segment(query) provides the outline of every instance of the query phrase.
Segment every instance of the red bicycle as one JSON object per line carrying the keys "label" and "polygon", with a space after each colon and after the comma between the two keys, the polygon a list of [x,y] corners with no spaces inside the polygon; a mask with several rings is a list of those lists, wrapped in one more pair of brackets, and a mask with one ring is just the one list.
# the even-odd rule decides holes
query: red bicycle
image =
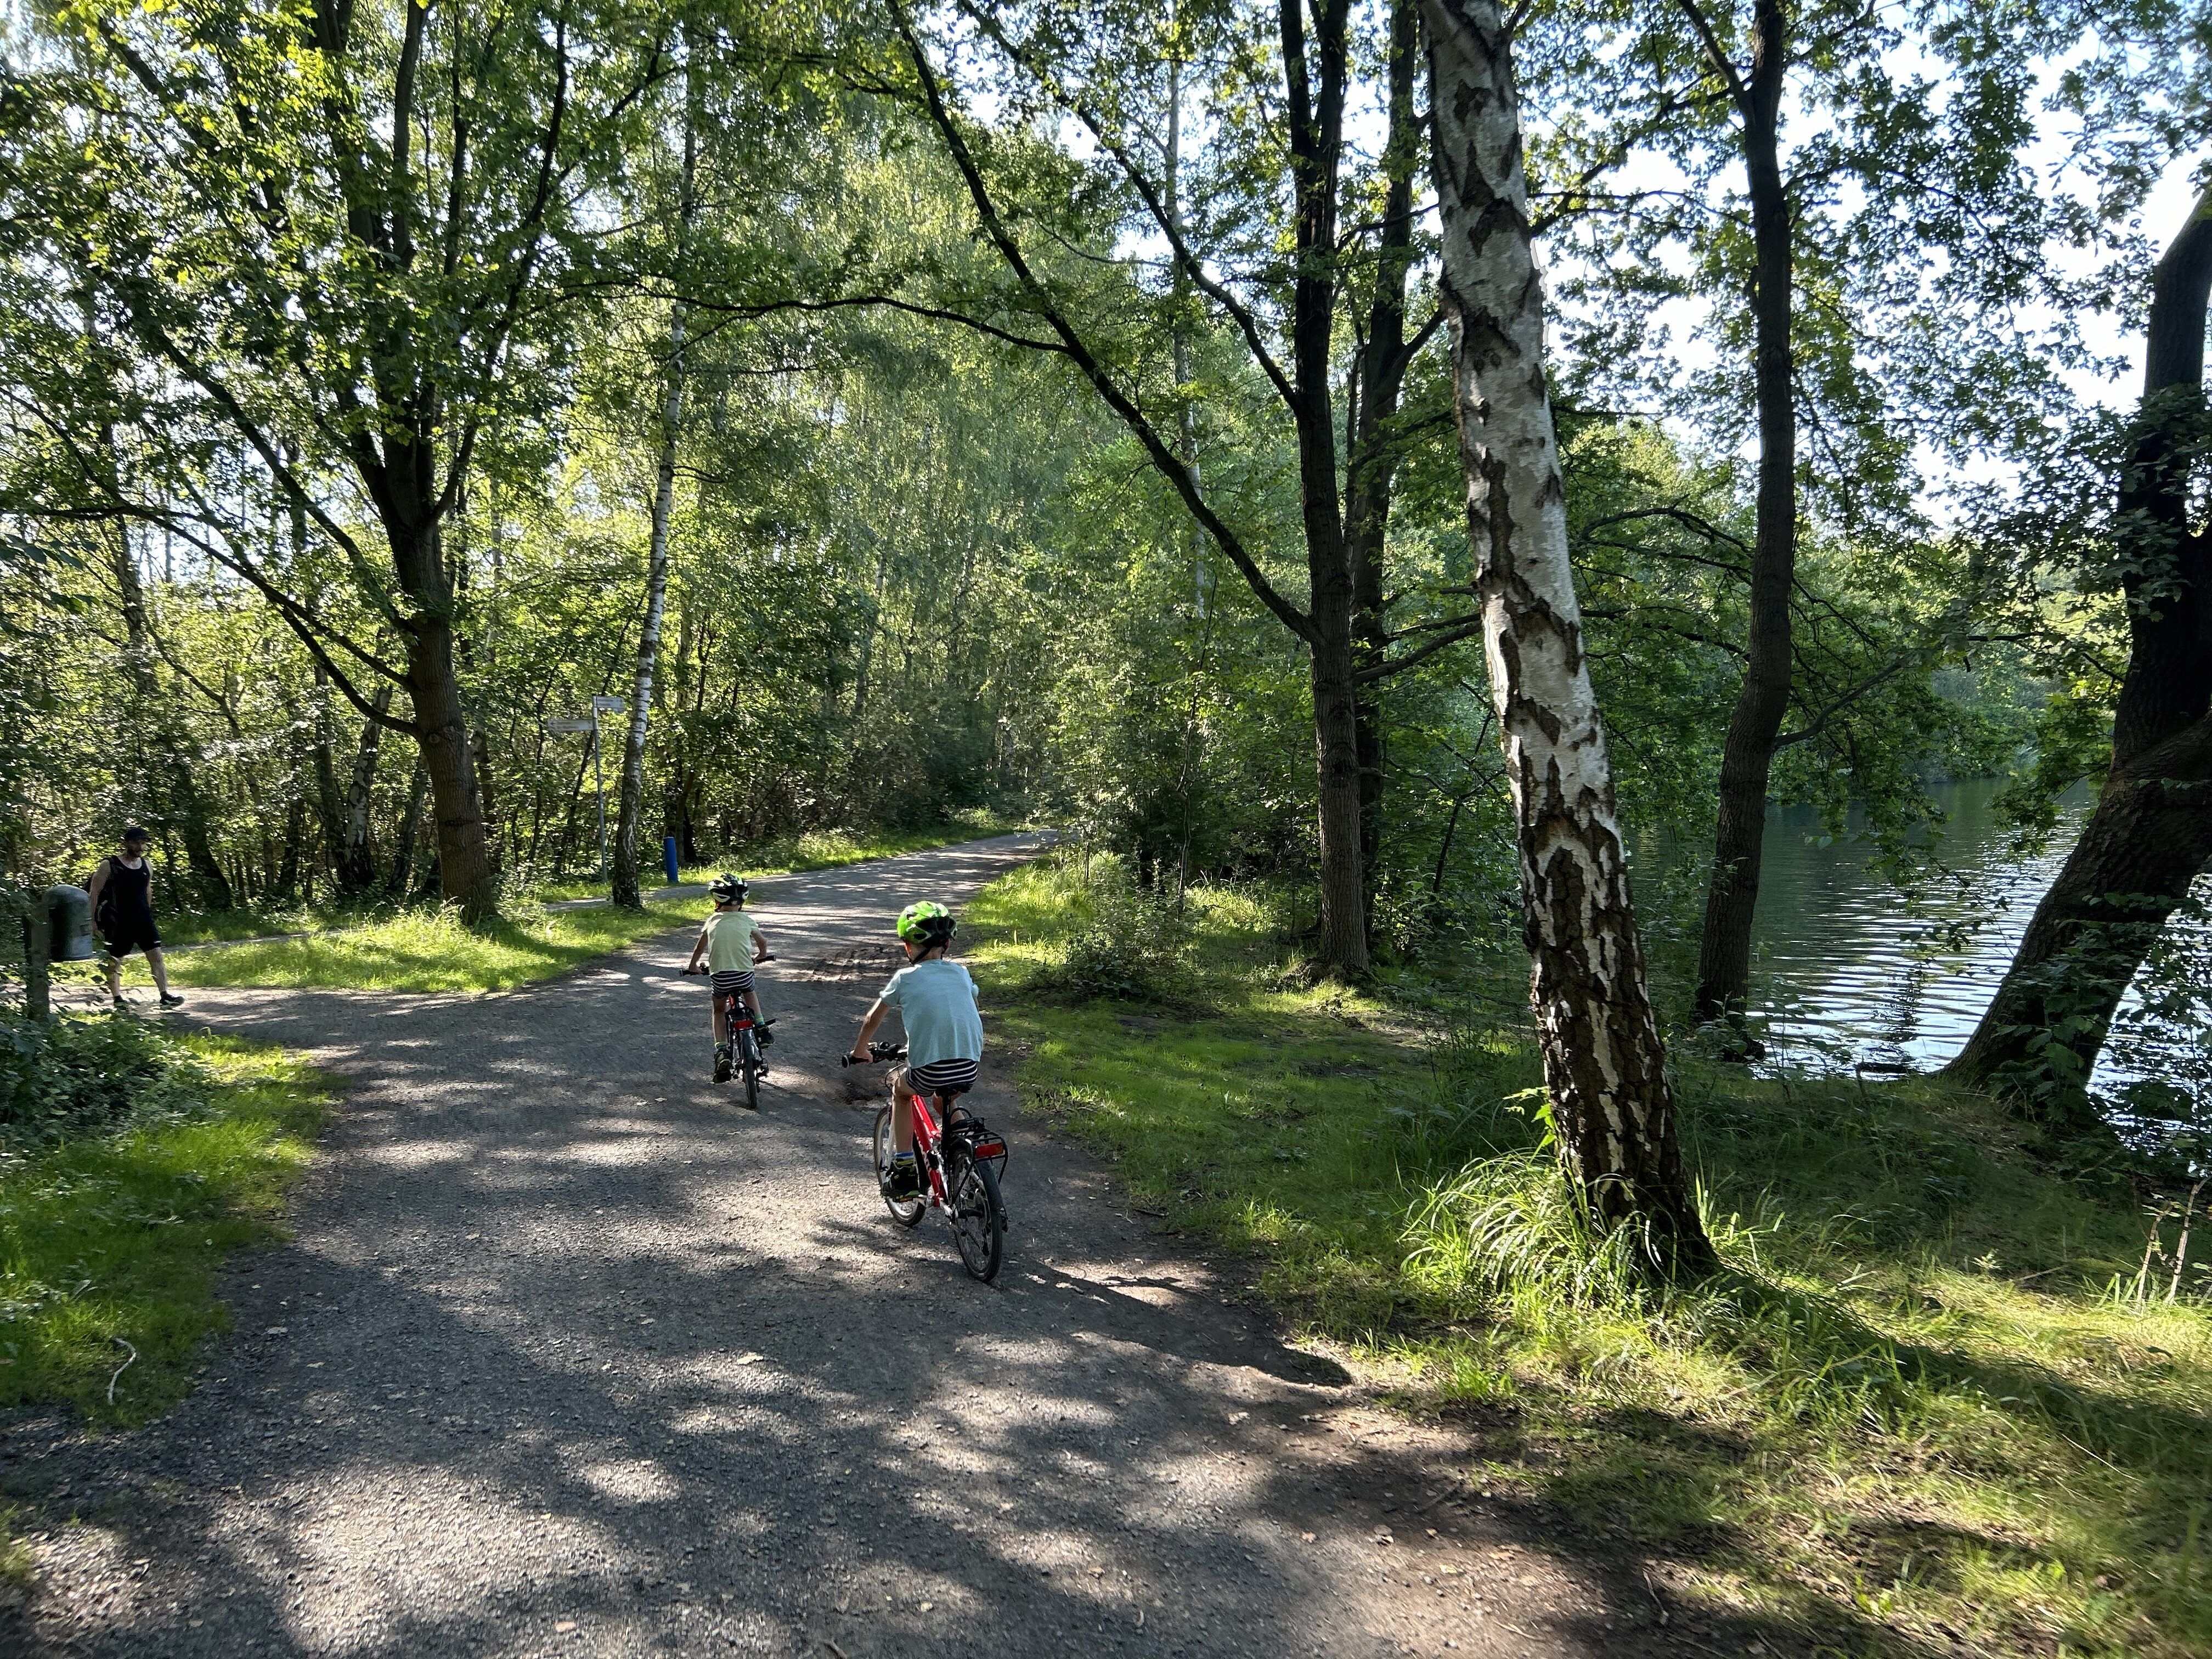
{"label": "red bicycle", "polygon": [[[759,1111],[759,1083],[767,1068],[756,1024],[744,993],[715,991],[713,996],[730,1035],[726,1041],[715,1046],[714,1079],[718,1083],[728,1081],[735,1072],[741,1077],[747,1110]],[[765,1018],[757,1023],[762,1030],[776,1022]],[[708,969],[687,969],[687,973],[708,974]],[[772,953],[759,959],[761,963],[777,960]]]}
{"label": "red bicycle", "polygon": [[[991,1283],[1002,1265],[1007,1217],[1000,1194],[1000,1174],[1008,1156],[1005,1140],[973,1115],[955,1107],[956,1095],[924,1096],[909,1089],[916,1163],[924,1184],[920,1194],[894,1198],[889,1184],[895,1148],[892,1103],[878,1109],[872,1140],[879,1188],[890,1214],[905,1227],[915,1227],[933,1207],[945,1213],[965,1269],[973,1279]],[[905,1046],[871,1042],[869,1054],[878,1063],[905,1059]],[[848,1055],[845,1065],[860,1063]]]}

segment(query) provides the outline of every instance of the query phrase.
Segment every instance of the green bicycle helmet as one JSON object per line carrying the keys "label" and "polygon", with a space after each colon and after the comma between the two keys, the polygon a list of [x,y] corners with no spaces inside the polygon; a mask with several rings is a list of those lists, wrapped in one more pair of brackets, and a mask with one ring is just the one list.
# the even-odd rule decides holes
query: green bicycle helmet
{"label": "green bicycle helmet", "polygon": [[955,930],[956,922],[951,912],[942,904],[922,900],[910,905],[901,914],[896,927],[897,936],[902,941],[911,941],[925,946],[933,946],[949,942]]}
{"label": "green bicycle helmet", "polygon": [[741,877],[732,873],[726,872],[716,877],[708,885],[708,895],[718,902],[732,902],[741,900],[748,891],[748,884]]}

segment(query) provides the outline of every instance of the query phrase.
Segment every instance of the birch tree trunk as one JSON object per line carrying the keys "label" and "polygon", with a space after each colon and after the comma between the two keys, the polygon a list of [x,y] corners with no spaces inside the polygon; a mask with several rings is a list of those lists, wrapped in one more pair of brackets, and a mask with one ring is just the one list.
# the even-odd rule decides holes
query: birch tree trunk
{"label": "birch tree trunk", "polygon": [[[675,467],[684,404],[686,313],[680,299],[671,305],[670,350],[661,423],[661,437],[650,531],[646,607],[641,634],[624,746],[613,860],[611,899],[616,905],[643,908],[638,875],[638,842],[643,799],[643,763],[649,708],[659,657],[669,568],[669,539]],[[690,92],[687,92],[678,204],[676,258],[682,260],[695,208],[696,148],[696,106]]]}
{"label": "birch tree trunk", "polygon": [[1494,702],[1513,793],[1534,1002],[1559,1152],[1599,1228],[1641,1227],[1648,1260],[1662,1270],[1702,1271],[1714,1261],[1681,1170],[1674,1111],[1633,911],[1604,737],[1585,659],[1570,563],[1562,481],[1541,360],[1543,295],[1533,255],[1510,35],[1496,0],[1424,0],[1431,77],[1435,176],[1442,213],[1442,301],[1453,341],[1460,445],[1468,482],[1468,523]]}
{"label": "birch tree trunk", "polygon": [[[372,817],[374,785],[384,727],[378,720],[365,720],[346,788],[343,838],[336,854],[337,882],[342,896],[351,896],[368,891],[377,881]],[[372,696],[372,707],[379,716],[387,713],[393,696],[389,682],[379,682]]]}

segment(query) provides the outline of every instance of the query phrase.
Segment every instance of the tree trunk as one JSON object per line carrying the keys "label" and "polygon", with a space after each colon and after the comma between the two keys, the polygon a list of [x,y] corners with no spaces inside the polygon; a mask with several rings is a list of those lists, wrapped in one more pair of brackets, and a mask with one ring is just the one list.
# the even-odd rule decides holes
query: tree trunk
{"label": "tree trunk", "polygon": [[1746,672],[1723,746],[1715,847],[1701,939],[1695,1013],[1702,1022],[1741,1015],[1747,1001],[1769,779],[1776,744],[1789,707],[1792,678],[1790,602],[1796,550],[1796,424],[1791,314],[1794,283],[1790,204],[1778,158],[1778,122],[1789,46],[1785,0],[1759,0],[1754,9],[1753,56],[1741,114],[1754,254],[1755,391],[1760,442],[1754,544],[1751,561]]}
{"label": "tree trunk", "polygon": [[1342,156],[1344,104],[1348,76],[1348,0],[1326,0],[1314,8],[1317,76],[1309,66],[1301,9],[1286,3],[1281,12],[1297,255],[1291,331],[1298,462],[1310,588],[1310,664],[1317,768],[1321,963],[1327,970],[1359,975],[1370,964],[1361,843],[1359,757],[1352,640],[1352,588],[1339,490],[1336,429],[1330,392],[1334,362],[1337,188]]}
{"label": "tree trunk", "polygon": [[404,901],[410,891],[422,811],[428,781],[427,769],[419,755],[411,773],[408,800],[399,824],[386,890],[392,898]]}
{"label": "tree trunk", "polygon": [[2130,657],[2116,709],[2112,764],[2087,827],[2036,912],[1991,1005],[1949,1072],[1970,1081],[1991,1084],[2039,1115],[2087,1121],[2086,1085],[2121,999],[2171,916],[2212,855],[2212,538],[2191,529],[2189,475],[2202,447],[2184,435],[2203,426],[2203,358],[2212,276],[2212,191],[2205,192],[2154,270],[2142,411],[2118,503],[2130,629]]}
{"label": "tree trunk", "polygon": [[[649,705],[658,665],[669,566],[669,539],[677,453],[682,428],[685,389],[685,308],[679,300],[672,305],[669,328],[670,349],[649,543],[646,606],[638,651],[624,746],[612,872],[612,902],[625,908],[643,908],[638,874],[638,843],[644,791],[643,766]],[[678,258],[682,258],[693,214],[696,161],[696,101],[688,90],[678,200]]]}
{"label": "tree trunk", "polygon": [[280,864],[273,885],[276,896],[289,901],[298,897],[302,845],[305,836],[307,804],[304,797],[295,796],[290,805]]}
{"label": "tree trunk", "polygon": [[410,447],[392,441],[391,474],[426,479],[407,501],[385,503],[386,530],[401,586],[415,608],[406,624],[407,684],[413,706],[412,730],[430,783],[442,899],[459,904],[464,920],[474,923],[497,913],[497,885],[491,863],[469,731],[455,664],[453,585],[445,564],[434,498],[428,489],[422,444]]}
{"label": "tree trunk", "polygon": [[[1357,415],[1346,466],[1345,534],[1352,578],[1355,668],[1365,673],[1380,668],[1389,646],[1383,558],[1398,448],[1389,424],[1396,415],[1410,356],[1406,337],[1406,283],[1412,262],[1413,188],[1421,128],[1413,90],[1418,72],[1419,14],[1416,0],[1392,0],[1388,64],[1389,139],[1384,160],[1389,182],[1379,239],[1376,288],[1361,356]],[[1370,905],[1378,884],[1387,763],[1378,679],[1362,683],[1356,704],[1363,877]]]}
{"label": "tree trunk", "polygon": [[197,899],[204,908],[222,911],[233,907],[235,896],[209,840],[206,811],[195,776],[202,758],[159,684],[153,667],[156,647],[137,568],[123,526],[116,524],[108,539],[111,570],[117,585],[119,611],[125,628],[128,672],[140,706],[139,716],[151,726],[156,752],[151,769],[161,778],[162,796],[182,839]]}
{"label": "tree trunk", "polygon": [[[365,720],[346,792],[343,838],[337,850],[337,882],[342,896],[353,896],[368,891],[377,884],[373,831],[374,787],[384,727],[377,720]],[[379,715],[388,712],[392,695],[390,683],[380,681],[372,693],[370,705]]]}
{"label": "tree trunk", "polygon": [[311,756],[315,816],[325,855],[335,880],[346,843],[346,816],[344,794],[338,783],[334,753],[334,715],[329,678],[320,664],[315,665],[315,728]]}
{"label": "tree trunk", "polygon": [[1453,342],[1461,451],[1468,480],[1468,523],[1496,712],[1513,793],[1532,988],[1554,1130],[1564,1165],[1599,1228],[1641,1227],[1646,1259],[1663,1271],[1702,1271],[1714,1260],[1684,1176],[1659,1033],[1650,1000],[1603,733],[1584,655],[1569,556],[1563,485],[1541,362],[1543,298],[1533,254],[1510,37],[1496,0],[1424,0],[1432,81],[1434,167],[1442,216],[1442,300]]}
{"label": "tree trunk", "polygon": [[480,723],[471,732],[471,748],[478,785],[482,819],[485,838],[486,855],[495,884],[499,880],[501,868],[501,849],[493,759],[485,728]]}

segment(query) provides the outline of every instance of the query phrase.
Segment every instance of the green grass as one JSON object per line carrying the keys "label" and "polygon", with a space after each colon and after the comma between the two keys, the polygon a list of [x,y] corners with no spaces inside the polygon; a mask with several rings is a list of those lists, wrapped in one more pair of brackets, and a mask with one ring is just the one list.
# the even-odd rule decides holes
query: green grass
{"label": "green grass", "polygon": [[[244,911],[163,924],[165,939],[185,943],[192,923],[217,930],[216,937],[252,939],[256,932],[312,930],[309,939],[241,944],[169,955],[168,975],[179,986],[317,988],[429,993],[503,991],[536,981],[697,916],[702,906],[696,898],[650,900],[643,914],[606,908],[544,913],[538,904],[602,895],[597,882],[542,885],[497,923],[469,929],[450,912],[422,907],[362,921],[357,913]],[[988,812],[976,811],[917,830],[815,830],[745,849],[724,863],[682,872],[684,884],[702,883],[723,868],[737,867],[751,877],[830,868],[1006,832],[1016,826]],[[142,987],[151,982],[141,958],[126,963],[126,982]]]}
{"label": "green grass", "polygon": [[0,1156],[0,1408],[40,1403],[64,1403],[94,1425],[130,1425],[167,1408],[186,1392],[198,1344],[226,1320],[211,1291],[211,1271],[229,1251],[276,1237],[284,1196],[308,1156],[329,1093],[321,1074],[277,1049],[235,1039],[195,1036],[179,1040],[201,1073],[182,1092],[165,1091],[159,1109],[127,1116],[118,1127]]}
{"label": "green grass", "polygon": [[1103,938],[1144,940],[1130,898],[1087,889],[1075,864],[1046,861],[986,889],[963,918],[996,1037],[1012,1044],[1026,1099],[1088,1139],[1162,1224],[1255,1254],[1263,1289],[1305,1338],[1329,1347],[1405,1408],[1466,1419],[1486,1449],[1467,1475],[1483,1487],[1547,1498],[1593,1534],[1681,1563],[1702,1597],[1810,1636],[1834,1653],[2212,1654],[2212,1322],[2202,1300],[2132,1295],[2149,1229],[2125,1182],[2106,1171],[2066,1176],[2031,1157],[1988,1103],[1930,1081],[1767,1080],[1683,1062],[1678,1076],[1687,1150],[1730,1273],[1717,1284],[1661,1297],[1614,1273],[1580,1233],[1530,1110],[1539,1073],[1519,1010],[1519,964],[1470,975],[1447,994],[1411,984],[1362,994],[1301,987],[1275,908],[1248,891],[1197,890],[1182,962],[1157,969],[1152,1001],[1083,1000],[1064,982]]}
{"label": "green grass", "polygon": [[161,916],[159,925],[164,945],[193,945],[255,938],[293,932],[324,930],[359,924],[362,914],[326,905],[278,906],[255,904],[220,911],[183,912]]}
{"label": "green grass", "polygon": [[[419,908],[361,927],[303,939],[232,945],[171,956],[167,959],[170,978],[179,985],[342,988],[422,993],[498,991],[529,984],[697,917],[702,906],[696,898],[651,901],[641,913],[610,907],[552,913],[517,911],[479,929],[468,927],[451,910]],[[150,982],[142,957],[126,962],[126,983],[143,986]]]}
{"label": "green grass", "polygon": [[[832,868],[1012,832],[1022,827],[1019,822],[984,808],[960,811],[937,823],[918,829],[815,830],[725,851],[717,860],[679,869],[678,885],[702,885],[725,871],[734,871],[751,878]],[[544,901],[604,896],[608,884],[595,878],[540,886],[534,896]],[[657,866],[645,874],[647,886],[660,885],[664,876]]]}

